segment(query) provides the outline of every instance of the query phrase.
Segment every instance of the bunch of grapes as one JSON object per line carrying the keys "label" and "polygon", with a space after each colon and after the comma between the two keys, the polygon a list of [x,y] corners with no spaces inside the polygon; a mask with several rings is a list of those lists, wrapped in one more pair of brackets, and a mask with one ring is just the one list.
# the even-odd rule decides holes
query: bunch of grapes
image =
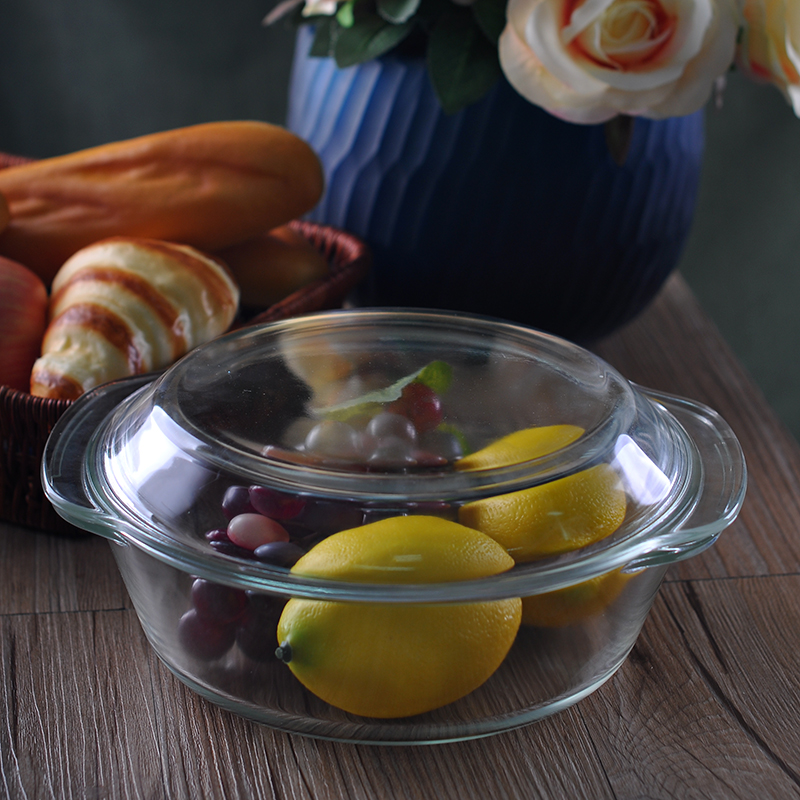
{"label": "bunch of grapes", "polygon": [[[455,510],[447,503],[407,503],[400,507],[388,508],[379,504],[317,498],[307,495],[286,493],[269,487],[233,485],[223,494],[221,526],[206,532],[206,540],[216,552],[289,570],[310,547],[333,533],[373,522],[385,517],[415,513],[434,514],[455,518]],[[457,436],[440,429],[443,407],[437,394],[422,383],[412,383],[404,387],[400,397],[358,424],[325,419],[311,426],[295,450],[313,461],[369,471],[394,472],[444,467],[463,454]],[[248,656],[260,662],[271,657],[275,648],[275,630],[285,599],[234,588],[197,578],[192,585],[190,606],[179,622],[179,640],[186,651],[198,659],[211,660],[224,656],[235,644]]]}

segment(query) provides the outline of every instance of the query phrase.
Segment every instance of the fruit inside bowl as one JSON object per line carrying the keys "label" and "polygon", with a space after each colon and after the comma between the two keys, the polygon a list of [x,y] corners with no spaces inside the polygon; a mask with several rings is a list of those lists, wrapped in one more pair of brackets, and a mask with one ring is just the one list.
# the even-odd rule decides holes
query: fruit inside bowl
{"label": "fruit inside bowl", "polygon": [[441,312],[361,309],[309,315],[229,334],[201,347],[158,378],[111,384],[89,393],[60,421],[47,446],[44,475],[47,494],[66,519],[109,538],[143,627],[161,660],[192,688],[233,711],[285,730],[348,741],[437,742],[487,735],[538,719],[576,702],[614,674],[634,643],[668,565],[708,547],[739,510],[744,490],[744,467],[737,441],[724,421],[704,406],[638,389],[589,352],[553,337],[500,321]]}

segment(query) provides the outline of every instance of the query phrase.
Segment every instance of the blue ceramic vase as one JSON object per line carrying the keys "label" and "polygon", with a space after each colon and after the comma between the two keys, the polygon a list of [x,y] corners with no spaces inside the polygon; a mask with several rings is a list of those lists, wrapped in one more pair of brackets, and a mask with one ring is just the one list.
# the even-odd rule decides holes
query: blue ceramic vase
{"label": "blue ceramic vase", "polygon": [[441,112],[422,60],[390,56],[347,69],[338,69],[332,59],[307,56],[311,32],[301,28],[297,43],[289,96],[288,127],[311,144],[322,160],[328,184],[323,198],[308,218],[345,229],[362,238],[374,252],[372,275],[356,299],[359,304],[456,309],[509,319],[588,344],[620,327],[648,304],[677,264],[691,224],[698,188],[704,141],[703,113],[660,121],[636,119],[627,157],[620,167],[609,154],[604,126],[567,124],[524,100],[502,79],[484,99],[451,116]]}

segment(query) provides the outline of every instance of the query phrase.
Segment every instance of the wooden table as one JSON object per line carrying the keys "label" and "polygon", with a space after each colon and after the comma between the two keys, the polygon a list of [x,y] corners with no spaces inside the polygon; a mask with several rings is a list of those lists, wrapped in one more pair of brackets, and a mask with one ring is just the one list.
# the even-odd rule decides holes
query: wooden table
{"label": "wooden table", "polygon": [[482,740],[429,747],[368,747],[332,743],[277,733],[224,712],[185,689],[153,655],[140,629],[106,542],[96,537],[68,539],[5,525],[0,527],[0,797],[19,798],[453,798],[760,798],[800,797],[800,451],[727,348],[680,277],[674,277],[651,308],[625,330],[603,342],[598,351],[633,381],[707,402],[723,414],[740,437],[748,459],[749,489],[743,512],[712,549],[671,569],[635,648],[622,669],[597,692],[565,712],[524,729]]}

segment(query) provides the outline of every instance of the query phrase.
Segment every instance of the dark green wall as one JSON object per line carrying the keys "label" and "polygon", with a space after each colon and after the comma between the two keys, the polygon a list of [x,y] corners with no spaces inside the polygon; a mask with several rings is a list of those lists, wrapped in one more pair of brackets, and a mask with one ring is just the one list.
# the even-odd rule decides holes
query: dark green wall
{"label": "dark green wall", "polygon": [[[284,119],[293,34],[282,25],[265,30],[259,22],[274,4],[270,0],[4,0],[0,42],[0,150],[41,157],[168,128],[216,119],[252,118],[281,123]],[[721,111],[709,110],[707,152],[696,221],[680,268],[724,334],[795,435],[800,438],[800,277],[800,124],[776,89],[753,85],[734,74]]]}
{"label": "dark green wall", "polygon": [[707,114],[707,145],[697,213],[680,269],[724,335],[796,438],[800,439],[800,233],[800,122],[777,89],[732,74],[719,111],[709,107]]}
{"label": "dark green wall", "polygon": [[159,130],[215,119],[250,118],[282,123],[285,115],[287,81],[294,34],[281,24],[265,29],[259,22],[271,7],[271,0],[41,0],[4,0],[0,40],[0,149],[41,157]]}

